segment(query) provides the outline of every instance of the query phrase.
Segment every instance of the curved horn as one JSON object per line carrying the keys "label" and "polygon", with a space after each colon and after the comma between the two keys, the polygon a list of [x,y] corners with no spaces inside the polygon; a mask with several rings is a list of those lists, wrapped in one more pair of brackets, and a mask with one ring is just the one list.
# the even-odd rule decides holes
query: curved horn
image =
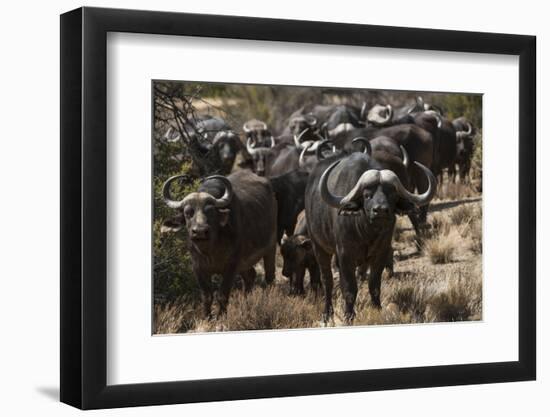
{"label": "curved horn", "polygon": [[400,144],[400,148],[402,155],[403,165],[406,167],[404,168],[408,168],[409,164],[409,157],[407,152],[405,148],[401,145]]}
{"label": "curved horn", "polygon": [[295,145],[298,149],[302,149],[303,146],[300,142],[300,140],[305,133],[310,129],[308,128],[307,128],[303,130],[298,136],[294,135],[294,141]]}
{"label": "curved horn", "polygon": [[257,153],[259,151],[253,147],[252,144],[252,140],[250,137],[247,139],[246,146],[247,152],[251,155],[253,155]]}
{"label": "curved horn", "polygon": [[366,116],[366,112],[367,104],[366,102],[363,102],[360,113],[360,120],[365,120]]}
{"label": "curved horn", "polygon": [[[320,141],[317,147],[316,152],[316,157],[318,161],[324,160],[325,158],[323,154],[323,152],[327,147],[331,150],[330,144],[333,142],[327,139],[323,139],[325,140]],[[332,146],[333,154],[334,152],[334,146]]]}
{"label": "curved horn", "polygon": [[342,202],[343,197],[333,195],[328,189],[328,184],[327,186],[328,178],[332,170],[342,161],[338,160],[331,164],[323,173],[320,179],[319,184],[319,191],[321,195],[322,200],[331,207],[336,208],[340,208],[341,200]]}
{"label": "curved horn", "polygon": [[357,137],[352,140],[352,145],[356,143],[361,143],[363,146],[362,152],[370,156],[372,153],[372,148],[370,143],[368,139],[364,137]]}
{"label": "curved horn", "polygon": [[261,122],[263,126],[263,129],[261,130],[267,130],[268,128],[266,123],[265,122]]}
{"label": "curved horn", "polygon": [[270,138],[271,142],[271,146],[270,146],[271,148],[275,147],[276,143],[274,138],[272,135]]}
{"label": "curved horn", "polygon": [[433,110],[427,110],[423,113],[433,116],[436,119],[437,123],[437,128],[441,128],[443,119],[439,113]]}
{"label": "curved horn", "polygon": [[431,201],[435,194],[437,186],[437,180],[431,171],[421,163],[415,161],[414,163],[422,170],[428,179],[429,184],[428,186],[428,190],[422,194],[415,194],[408,191],[403,185],[397,176],[393,171],[385,170],[381,171],[381,182],[393,185],[400,196],[410,201],[418,206],[425,206]]}
{"label": "curved horn", "polygon": [[313,143],[308,141],[302,149],[302,150],[299,157],[299,167],[301,168],[305,168],[305,164],[304,157],[305,154],[311,146],[312,144]]}
{"label": "curved horn", "polygon": [[389,103],[387,106],[386,104],[387,111],[388,109],[388,114],[386,118],[383,122],[382,124],[385,124],[391,121],[393,117],[393,108]]}
{"label": "curved horn", "polygon": [[233,135],[233,132],[229,131],[221,131],[217,132],[212,141],[212,146],[216,145],[224,136],[228,136]]}
{"label": "curved horn", "polygon": [[186,174],[180,174],[173,176],[166,180],[163,186],[162,192],[164,201],[168,207],[174,209],[178,209],[182,207],[185,199],[179,200],[172,200],[170,192],[170,187],[171,183],[177,179],[187,177],[189,176]]}
{"label": "curved horn", "polygon": [[225,189],[223,196],[215,199],[215,206],[218,208],[224,208],[228,207],[233,197],[233,190],[232,185],[229,180],[225,177],[221,175],[213,175],[206,178],[201,181],[203,183],[209,180],[216,179],[220,180],[223,184]]}
{"label": "curved horn", "polygon": [[460,140],[463,140],[470,137],[470,135],[465,131],[457,131],[456,134],[456,138]]}
{"label": "curved horn", "polygon": [[470,122],[467,122],[468,130],[467,132],[466,130],[466,134],[468,135],[471,135],[473,130],[472,126]]}
{"label": "curved horn", "polygon": [[310,114],[306,116],[310,119],[313,119],[313,121],[308,121],[308,124],[313,127],[317,125],[318,120],[317,119],[313,114]]}
{"label": "curved horn", "polygon": [[174,129],[170,126],[166,133],[165,132],[164,138],[169,142],[175,142],[179,140],[181,136],[180,136],[179,132],[176,137],[171,137],[171,134],[173,130]]}
{"label": "curved horn", "polygon": [[243,125],[243,130],[246,134],[247,133],[251,132],[251,129],[247,127],[248,122],[245,122]]}

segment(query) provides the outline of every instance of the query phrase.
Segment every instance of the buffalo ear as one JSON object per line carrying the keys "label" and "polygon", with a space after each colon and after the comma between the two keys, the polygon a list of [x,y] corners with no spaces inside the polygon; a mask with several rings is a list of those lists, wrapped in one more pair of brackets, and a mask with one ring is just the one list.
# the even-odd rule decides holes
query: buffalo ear
{"label": "buffalo ear", "polygon": [[411,212],[416,210],[416,206],[414,204],[407,200],[401,198],[397,200],[396,207],[396,212],[400,214],[407,214]]}
{"label": "buffalo ear", "polygon": [[218,209],[218,211],[220,218],[220,222],[219,220],[220,226],[222,226],[223,227],[227,225],[229,221],[230,209]]}
{"label": "buffalo ear", "polygon": [[163,233],[177,232],[182,229],[182,228],[185,224],[185,219],[184,215],[180,213],[180,214],[177,215],[164,221],[161,227],[160,232]]}

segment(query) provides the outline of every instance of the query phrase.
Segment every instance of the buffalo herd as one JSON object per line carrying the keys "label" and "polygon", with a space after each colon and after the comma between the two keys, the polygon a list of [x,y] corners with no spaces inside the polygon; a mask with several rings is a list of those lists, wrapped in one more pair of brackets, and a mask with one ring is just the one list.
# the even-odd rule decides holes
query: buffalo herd
{"label": "buffalo herd", "polygon": [[[283,257],[282,274],[290,280],[290,295],[304,295],[304,275],[308,272],[311,290],[315,295],[324,293],[323,319],[326,324],[333,317],[333,264],[338,271],[346,323],[354,320],[358,281],[366,277],[372,306],[381,308],[381,279],[384,268],[393,273],[392,239],[397,215],[407,215],[412,222],[419,245],[427,225],[428,207],[446,170],[450,181],[468,182],[476,128],[464,117],[448,121],[442,109],[418,97],[413,104],[395,108],[391,105],[377,104],[371,107],[346,105],[318,105],[300,108],[289,116],[280,134],[276,135],[265,122],[253,119],[243,124],[242,132],[236,132],[221,117],[205,116],[198,119],[190,132],[198,137],[204,152],[215,154],[218,161],[217,171],[205,174],[197,190],[178,200],[172,196],[171,185],[185,175],[179,175],[166,179],[162,190],[164,202],[173,212],[173,217],[167,220],[163,231],[185,229],[193,271],[201,291],[203,315],[212,318],[225,314],[236,277],[241,277],[245,291],[250,291],[256,279],[255,265],[262,260],[265,283],[272,284],[275,278],[277,249]],[[181,137],[170,128],[163,136],[168,142],[178,141]],[[213,275],[221,276],[219,288],[214,292]],[[213,313],[214,294],[218,309]]]}

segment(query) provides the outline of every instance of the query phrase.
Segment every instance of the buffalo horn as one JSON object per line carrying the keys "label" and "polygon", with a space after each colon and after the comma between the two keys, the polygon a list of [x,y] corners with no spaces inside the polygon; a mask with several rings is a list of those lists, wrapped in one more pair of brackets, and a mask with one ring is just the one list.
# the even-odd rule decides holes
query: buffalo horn
{"label": "buffalo horn", "polygon": [[363,145],[362,152],[370,156],[372,153],[372,148],[370,143],[368,139],[364,137],[358,137],[353,139],[351,143],[353,144],[357,143],[361,143]]}
{"label": "buffalo horn", "polygon": [[403,166],[404,164],[405,168],[408,168],[409,164],[409,157],[407,152],[405,148],[401,145],[400,144],[400,148],[402,153]]}
{"label": "buffalo horn", "polygon": [[173,129],[174,128],[170,127],[169,128],[165,134],[164,137],[168,142],[175,142],[179,140],[180,139],[180,135],[178,132],[177,136],[173,137],[171,136]]}
{"label": "buffalo horn", "polygon": [[172,199],[170,192],[170,186],[172,182],[180,178],[188,177],[186,174],[181,174],[170,177],[164,184],[162,192],[163,194],[163,198],[167,206],[173,209],[180,209],[183,205],[184,199],[177,201]]}
{"label": "buffalo horn", "polygon": [[364,121],[366,119],[366,115],[367,103],[365,102],[363,102],[360,113],[360,120]]}
{"label": "buffalo horn", "polygon": [[310,129],[308,128],[307,128],[303,130],[298,136],[294,135],[294,141],[296,148],[301,149],[303,148],[303,144],[300,143],[300,140],[305,133]]}
{"label": "buffalo horn", "polygon": [[305,167],[305,163],[304,158],[305,154],[312,145],[313,144],[311,141],[307,141],[303,147],[299,157],[299,166],[300,168],[304,168]]}
{"label": "buffalo horn", "polygon": [[230,203],[233,197],[233,189],[231,184],[229,180],[225,176],[219,175],[213,175],[206,178],[201,181],[202,182],[215,179],[220,180],[224,185],[225,190],[224,195],[220,198],[215,198],[215,206],[218,208],[226,208]]}
{"label": "buffalo horn", "polygon": [[247,152],[251,155],[253,155],[258,152],[258,150],[254,148],[253,144],[252,143],[252,138],[249,137],[247,140],[246,145]]}
{"label": "buffalo horn", "polygon": [[340,208],[340,204],[343,198],[343,197],[333,195],[328,189],[328,178],[331,172],[342,160],[338,160],[333,163],[325,170],[320,179],[319,184],[319,191],[324,202],[331,207],[336,208]]}
{"label": "buffalo horn", "polygon": [[386,105],[387,111],[388,111],[386,119],[381,123],[379,124],[384,125],[391,121],[393,117],[393,108],[390,104]]}
{"label": "buffalo horn", "polygon": [[415,161],[414,163],[423,171],[427,178],[429,183],[428,188],[423,194],[415,194],[408,191],[403,185],[397,176],[393,171],[385,170],[381,171],[381,182],[384,183],[393,185],[400,196],[419,206],[425,206],[431,201],[435,194],[437,186],[437,180],[431,171],[421,163]]}

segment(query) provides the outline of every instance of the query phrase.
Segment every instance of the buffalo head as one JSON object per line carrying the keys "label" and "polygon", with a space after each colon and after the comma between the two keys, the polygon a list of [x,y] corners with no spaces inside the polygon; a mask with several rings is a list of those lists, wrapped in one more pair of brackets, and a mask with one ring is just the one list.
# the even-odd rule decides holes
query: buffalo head
{"label": "buffalo head", "polygon": [[264,146],[270,146],[273,137],[266,123],[262,121],[256,119],[252,119],[243,124],[243,129],[244,133],[247,140],[250,139],[255,145],[259,147]]}
{"label": "buffalo head", "polygon": [[308,129],[312,133],[317,127],[318,120],[314,115],[310,114],[305,115],[300,115],[292,117],[289,121],[289,128],[291,133],[295,136],[300,135]]}
{"label": "buffalo head", "polygon": [[338,215],[359,215],[363,212],[370,223],[392,221],[396,213],[410,210],[417,206],[427,205],[435,195],[437,182],[435,177],[431,171],[423,165],[415,161],[416,165],[425,173],[429,183],[428,190],[422,194],[418,195],[410,192],[406,189],[393,171],[387,170],[370,169],[363,173],[351,190],[344,196],[337,196],[331,193],[328,188],[328,180],[331,172],[342,160],[338,160],[329,166],[321,176],[319,184],[319,191],[324,202],[330,206],[338,209]]}
{"label": "buffalo head", "polygon": [[271,135],[270,147],[256,147],[256,142],[251,138],[247,138],[246,148],[252,159],[252,168],[255,173],[260,176],[264,176],[266,171],[267,161],[269,157],[273,152],[271,148],[275,147],[275,139]]}
{"label": "buffalo head", "polygon": [[307,237],[303,235],[296,235],[288,237],[285,233],[282,239],[281,244],[281,254],[283,258],[283,262],[282,275],[291,279],[293,274],[301,271],[305,268],[305,261],[307,256],[312,254],[313,250],[311,240]]}
{"label": "buffalo head", "polygon": [[[165,230],[177,231],[185,226],[190,240],[193,245],[200,247],[208,246],[212,242],[216,240],[220,229],[228,223],[230,212],[230,206],[233,196],[233,189],[231,183],[226,177],[219,175],[215,175],[205,178],[202,184],[197,192],[190,193],[181,200],[173,200],[171,196],[170,189],[171,184],[176,180],[186,175],[177,175],[168,179],[163,186],[163,197],[167,206],[177,211],[176,217],[164,223]],[[214,189],[218,192],[220,184],[222,197],[218,197],[206,191],[204,183],[216,181],[218,187],[209,187],[210,190]]]}
{"label": "buffalo head", "polygon": [[469,122],[466,122],[466,130],[456,130],[456,155],[458,162],[463,161],[467,159],[472,155],[474,146],[473,139],[475,135],[474,130],[472,126]]}
{"label": "buffalo head", "polygon": [[393,108],[391,105],[387,105],[383,106],[383,105],[376,104],[376,105],[372,107],[369,111],[367,115],[367,122],[373,125],[378,126],[385,126],[391,123],[393,116]]}

